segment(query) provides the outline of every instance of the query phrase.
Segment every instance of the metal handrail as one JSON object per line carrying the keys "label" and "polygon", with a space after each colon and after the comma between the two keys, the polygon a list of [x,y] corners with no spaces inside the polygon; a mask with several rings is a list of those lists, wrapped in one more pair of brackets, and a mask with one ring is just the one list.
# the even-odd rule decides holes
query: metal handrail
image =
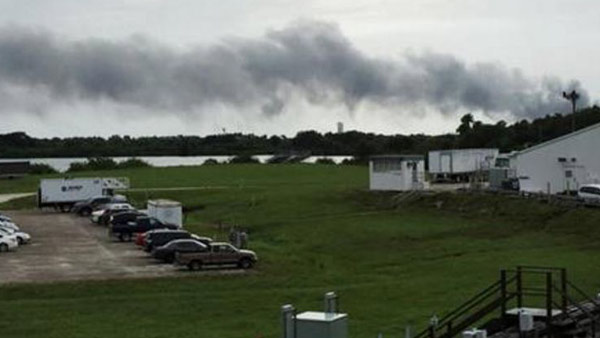
{"label": "metal handrail", "polygon": [[[574,301],[568,294],[564,294],[561,290],[554,285],[553,286],[553,287],[558,293],[562,295],[568,300],[571,305],[576,307],[590,319],[592,323],[592,337],[596,338],[596,327],[595,323],[599,321],[597,317],[592,314],[586,309],[579,304],[579,303]],[[575,320],[576,326],[577,324],[577,320]]]}
{"label": "metal handrail", "polygon": [[594,306],[600,309],[600,304],[598,303],[589,296],[579,288],[569,281],[567,279],[567,285],[569,285],[572,289],[576,291],[587,300],[593,304],[594,304]]}
{"label": "metal handrail", "polygon": [[[416,338],[421,338],[430,333],[432,329],[435,331],[443,330],[448,324],[457,320],[458,318],[482,303],[485,300],[500,290],[502,286],[502,280],[499,280],[488,287],[444,316],[440,319],[435,327],[428,327],[413,337]],[[516,280],[517,276],[513,276],[505,281],[505,286],[509,285]]]}

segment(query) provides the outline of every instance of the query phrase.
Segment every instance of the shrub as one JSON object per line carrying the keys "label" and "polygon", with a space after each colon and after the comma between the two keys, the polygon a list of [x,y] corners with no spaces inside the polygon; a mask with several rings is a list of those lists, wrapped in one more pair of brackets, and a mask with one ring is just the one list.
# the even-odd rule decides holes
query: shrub
{"label": "shrub", "polygon": [[206,159],[203,163],[203,165],[216,165],[220,163],[215,159],[211,158],[210,158],[208,159]]}
{"label": "shrub", "polygon": [[117,168],[119,169],[134,168],[138,168],[151,167],[151,165],[147,162],[143,160],[136,158],[130,158],[117,164]]}
{"label": "shrub", "polygon": [[318,164],[322,164],[333,165],[337,164],[332,159],[328,158],[318,158],[315,163]]}
{"label": "shrub", "polygon": [[259,163],[261,162],[257,159],[248,154],[244,154],[242,155],[238,155],[233,158],[228,162],[232,164],[252,163]]}
{"label": "shrub", "polygon": [[48,164],[38,163],[31,163],[29,167],[29,173],[32,174],[53,174],[59,172]]}
{"label": "shrub", "polygon": [[67,172],[85,171],[96,170],[109,170],[117,168],[117,163],[113,159],[104,157],[96,157],[92,158],[88,158],[86,162],[75,162],[71,163],[69,168]]}

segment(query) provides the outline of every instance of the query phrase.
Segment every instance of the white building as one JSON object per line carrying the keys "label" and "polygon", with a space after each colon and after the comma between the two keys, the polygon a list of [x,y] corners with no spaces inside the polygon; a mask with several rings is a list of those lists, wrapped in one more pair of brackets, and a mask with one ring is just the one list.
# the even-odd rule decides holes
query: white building
{"label": "white building", "polygon": [[370,190],[408,191],[409,190],[421,190],[426,188],[425,175],[425,161],[424,156],[418,155],[384,155],[380,156],[374,156],[370,158],[369,166],[370,180]]}
{"label": "white building", "polygon": [[435,178],[450,177],[457,178],[483,170],[487,170],[493,166],[495,159],[499,153],[499,149],[489,148],[483,148],[479,149],[460,149],[440,150],[430,151],[428,155],[429,171]]}
{"label": "white building", "polygon": [[600,178],[600,123],[577,131],[523,150],[517,153],[514,159],[521,192],[532,192],[557,193],[577,190],[581,184],[592,183],[598,183]]}

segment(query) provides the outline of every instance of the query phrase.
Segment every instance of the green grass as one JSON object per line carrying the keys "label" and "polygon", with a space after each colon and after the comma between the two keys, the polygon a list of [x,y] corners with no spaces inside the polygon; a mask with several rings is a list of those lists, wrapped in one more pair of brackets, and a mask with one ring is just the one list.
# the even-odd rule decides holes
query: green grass
{"label": "green grass", "polygon": [[[230,224],[249,228],[251,248],[258,252],[260,262],[254,272],[246,276],[198,277],[185,273],[179,278],[77,282],[36,285],[13,285],[0,287],[0,331],[5,337],[280,337],[279,306],[291,302],[300,310],[321,310],[323,292],[334,290],[340,294],[342,310],[349,313],[351,337],[373,337],[380,331],[386,336],[401,336],[407,322],[422,327],[433,312],[443,314],[497,279],[499,269],[524,264],[567,266],[574,282],[591,293],[600,289],[599,212],[591,209],[563,209],[536,202],[500,197],[444,194],[429,196],[398,206],[390,194],[366,193],[367,171],[364,167],[315,165],[228,165],[191,168],[145,169],[99,173],[93,175],[130,176],[133,187],[149,189],[127,193],[133,202],[140,205],[148,198],[174,198],[193,210],[186,219],[186,227],[198,233],[224,239]],[[207,188],[198,190],[156,191],[151,187],[202,186]],[[27,191],[27,180],[21,186],[13,186],[14,191]],[[16,201],[14,207],[28,206],[27,201]]]}

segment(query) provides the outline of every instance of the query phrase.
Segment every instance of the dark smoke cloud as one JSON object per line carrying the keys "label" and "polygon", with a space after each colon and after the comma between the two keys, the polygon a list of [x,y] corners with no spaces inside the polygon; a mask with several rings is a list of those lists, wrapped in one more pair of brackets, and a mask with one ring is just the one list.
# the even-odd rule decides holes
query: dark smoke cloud
{"label": "dark smoke cloud", "polygon": [[257,107],[266,115],[280,114],[292,97],[301,97],[313,104],[344,103],[351,111],[362,102],[392,107],[428,106],[447,114],[462,109],[482,111],[488,114],[507,111],[517,117],[537,116],[566,110],[568,104],[559,94],[564,90],[575,89],[582,93],[579,105],[588,105],[589,97],[577,82],[564,83],[555,77],[538,81],[527,78],[518,71],[490,63],[467,65],[452,56],[432,53],[410,54],[399,60],[373,58],[355,48],[336,26],[320,22],[300,22],[281,30],[268,31],[264,38],[256,40],[231,39],[214,46],[200,47],[182,52],[139,37],[119,42],[92,39],[76,42],[66,41],[48,33],[12,27],[0,29],[0,97],[10,96],[11,88],[47,93],[53,100],[107,100],[146,108],[150,111],[191,111],[216,103],[247,109]]}

